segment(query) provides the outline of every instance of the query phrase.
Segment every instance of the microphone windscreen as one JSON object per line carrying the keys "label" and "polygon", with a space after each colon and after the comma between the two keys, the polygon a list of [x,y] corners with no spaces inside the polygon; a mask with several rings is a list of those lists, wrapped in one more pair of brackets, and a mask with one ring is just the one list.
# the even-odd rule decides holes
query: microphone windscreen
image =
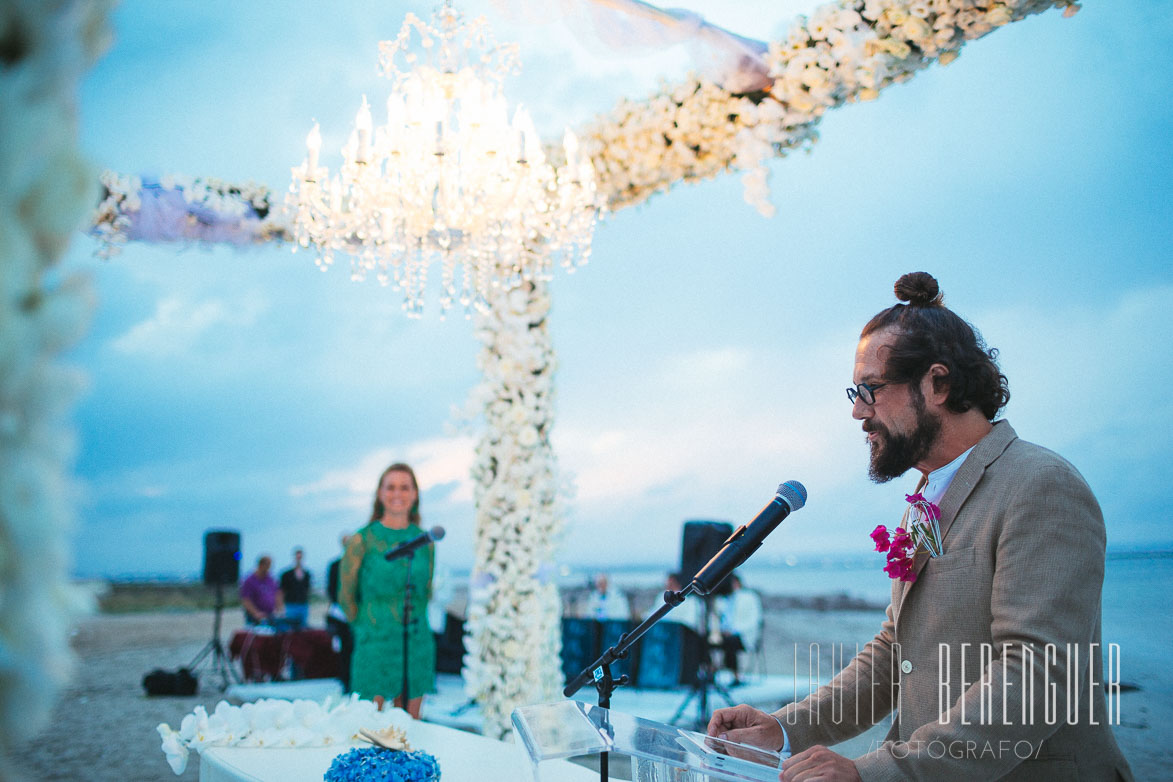
{"label": "microphone windscreen", "polygon": [[791,513],[804,507],[808,494],[804,486],[799,481],[791,480],[783,483],[779,486],[776,496],[782,499],[790,507]]}
{"label": "microphone windscreen", "polygon": [[428,534],[431,540],[436,541],[440,540],[446,535],[444,528],[441,526],[433,526]]}

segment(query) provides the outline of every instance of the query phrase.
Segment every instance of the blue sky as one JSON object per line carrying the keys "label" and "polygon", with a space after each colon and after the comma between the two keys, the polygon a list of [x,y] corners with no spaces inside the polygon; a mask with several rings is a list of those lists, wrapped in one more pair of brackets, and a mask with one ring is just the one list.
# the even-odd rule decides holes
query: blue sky
{"label": "blue sky", "polygon": [[[772,535],[757,557],[867,552],[868,530],[895,519],[914,476],[880,487],[866,480],[866,446],[844,395],[859,327],[892,301],[891,285],[901,273],[922,268],[938,276],[950,304],[1000,349],[1013,396],[1006,414],[1021,436],[1060,451],[1085,474],[1104,507],[1112,547],[1173,546],[1173,450],[1169,248],[1173,242],[1173,113],[1166,76],[1173,67],[1173,19],[1145,0],[1091,2],[1071,20],[1049,11],[970,44],[958,60],[886,91],[878,101],[829,113],[815,149],[771,164],[775,218],[765,220],[743,201],[736,175],[678,189],[611,216],[598,228],[591,265],[553,282],[552,332],[559,359],[554,441],[569,487],[565,563],[643,562],[670,567],[678,559],[681,522],[694,517],[746,522],[785,479],[801,479],[811,492],[809,505]],[[298,543],[316,568],[336,554],[338,535],[365,522],[377,474],[389,461],[407,459],[421,472],[425,521],[449,529],[440,557],[457,568],[472,564],[472,509],[468,471],[475,434],[454,428],[452,414],[476,381],[476,343],[464,318],[405,320],[394,291],[315,269],[311,255],[285,250],[133,246],[111,261],[94,260],[91,240],[78,236],[64,266],[91,275],[100,297],[90,334],[67,358],[91,378],[78,410],[76,573],[198,573],[205,528],[240,529],[246,562],[267,550],[282,564]],[[333,166],[364,91],[377,102],[387,89],[376,73],[376,41],[395,35],[406,10],[426,15],[427,3],[126,2],[113,12],[114,46],[82,86],[81,146],[96,166],[131,173],[186,173],[286,187],[314,119],[323,123],[323,161]],[[488,15],[500,40],[519,40],[524,70],[507,92],[530,108],[543,135],[552,136],[686,71],[684,55],[626,56],[581,44],[561,27],[520,24],[479,1],[463,8]],[[792,16],[815,6],[789,2],[691,3],[710,20],[753,38],[781,35]]]}

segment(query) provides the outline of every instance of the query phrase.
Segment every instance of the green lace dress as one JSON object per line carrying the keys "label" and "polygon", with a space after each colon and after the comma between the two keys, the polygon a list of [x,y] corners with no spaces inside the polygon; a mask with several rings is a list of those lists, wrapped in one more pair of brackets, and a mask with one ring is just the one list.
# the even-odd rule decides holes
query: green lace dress
{"label": "green lace dress", "polygon": [[355,643],[351,664],[351,690],[368,699],[379,694],[391,702],[402,690],[404,596],[410,560],[412,593],[408,639],[408,700],[435,691],[435,642],[427,620],[427,605],[431,596],[434,550],[431,545],[418,549],[413,557],[387,562],[383,556],[393,548],[422,534],[421,528],[415,524],[396,530],[374,521],[360,530],[344,555],[340,572],[339,599],[350,620]]}

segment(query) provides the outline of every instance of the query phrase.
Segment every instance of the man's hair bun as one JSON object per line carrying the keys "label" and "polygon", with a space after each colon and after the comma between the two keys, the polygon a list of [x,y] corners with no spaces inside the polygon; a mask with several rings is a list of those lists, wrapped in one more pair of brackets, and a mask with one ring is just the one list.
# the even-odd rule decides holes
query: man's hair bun
{"label": "man's hair bun", "polygon": [[947,408],[954,413],[963,413],[977,408],[988,421],[993,421],[1010,397],[1007,381],[996,363],[997,351],[987,347],[977,330],[944,305],[937,279],[925,272],[913,272],[900,277],[894,287],[895,296],[901,301],[876,314],[862,330],[861,339],[883,332],[887,338],[885,365],[882,375],[887,382],[919,382],[934,365],[943,365],[946,375],[933,377],[936,391],[948,389]]}
{"label": "man's hair bun", "polygon": [[938,283],[933,276],[925,272],[914,272],[902,275],[895,284],[894,289],[895,294],[898,299],[914,306],[921,306],[942,305],[942,299]]}

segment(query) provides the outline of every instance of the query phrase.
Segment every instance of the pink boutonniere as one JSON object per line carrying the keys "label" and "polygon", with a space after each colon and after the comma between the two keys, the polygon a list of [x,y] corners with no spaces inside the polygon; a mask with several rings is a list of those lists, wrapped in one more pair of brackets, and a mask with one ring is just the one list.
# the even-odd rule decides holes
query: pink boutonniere
{"label": "pink boutonniere", "polygon": [[942,554],[941,536],[939,526],[940,508],[919,493],[905,496],[910,505],[907,527],[897,527],[891,532],[883,525],[877,525],[870,535],[875,544],[875,551],[887,553],[884,570],[890,578],[908,582],[915,581],[916,577],[913,567],[917,553],[924,549],[933,558]]}

